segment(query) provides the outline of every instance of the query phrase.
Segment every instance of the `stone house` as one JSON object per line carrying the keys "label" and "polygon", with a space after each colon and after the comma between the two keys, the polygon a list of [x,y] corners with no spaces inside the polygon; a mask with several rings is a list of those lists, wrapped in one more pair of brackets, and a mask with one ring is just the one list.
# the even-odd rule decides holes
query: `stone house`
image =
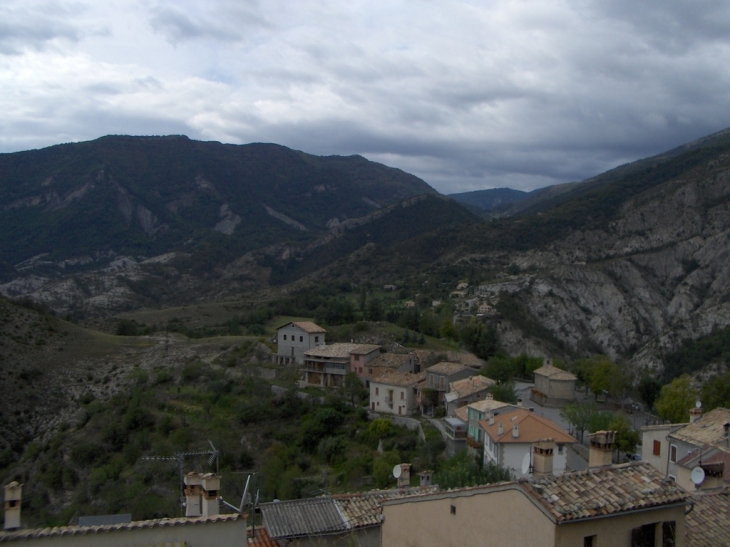
{"label": "stone house", "polygon": [[553,366],[552,359],[545,359],[545,365],[534,372],[535,384],[530,394],[530,399],[540,405],[547,407],[561,407],[575,401],[575,390],[576,376],[568,372]]}
{"label": "stone house", "polygon": [[571,547],[578,546],[591,547],[685,545],[685,512],[691,500],[688,493],[647,464],[637,462],[570,473],[557,476],[547,474],[530,480],[456,489],[402,499],[386,500],[382,505],[381,546],[416,545],[420,547],[439,547],[453,545],[464,547]]}
{"label": "stone house", "polygon": [[380,347],[372,344],[336,343],[329,345],[325,345],[310,349],[304,352],[304,362],[301,368],[302,377],[300,383],[304,385],[312,385],[324,387],[343,387],[345,375],[376,356],[380,352]]}
{"label": "stone house", "polygon": [[453,416],[456,409],[485,398],[490,387],[496,384],[496,381],[481,375],[476,375],[449,383],[449,390],[445,395],[445,401],[447,416]]}
{"label": "stone house", "polygon": [[325,341],[326,330],[312,322],[308,321],[289,322],[277,329],[277,352],[274,357],[277,364],[302,364],[304,359],[304,352],[310,349],[320,346],[325,345]]}
{"label": "stone house", "polygon": [[389,370],[370,380],[369,384],[370,396],[370,410],[378,412],[396,415],[412,415],[417,413],[419,408],[417,396],[419,384],[425,380],[425,373],[400,372]]}
{"label": "stone house", "polygon": [[[452,382],[478,374],[478,371],[462,364],[450,362],[441,362],[426,369],[426,381],[422,386],[419,395],[419,399],[422,413],[432,415],[434,408],[439,407],[445,407],[445,396]],[[432,399],[425,395],[429,393],[433,394]]]}

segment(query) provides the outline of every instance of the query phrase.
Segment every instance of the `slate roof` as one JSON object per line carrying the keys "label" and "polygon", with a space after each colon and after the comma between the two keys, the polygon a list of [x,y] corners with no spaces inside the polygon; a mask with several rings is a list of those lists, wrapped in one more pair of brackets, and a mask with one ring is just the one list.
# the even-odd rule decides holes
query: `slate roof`
{"label": "slate roof", "polygon": [[730,489],[711,493],[695,495],[693,499],[695,503],[693,510],[687,514],[685,524],[686,530],[685,543],[687,547],[730,547]]}
{"label": "slate roof", "polygon": [[194,525],[233,521],[245,518],[241,515],[236,513],[214,516],[216,517],[198,517],[192,518],[188,517],[134,521],[130,523],[122,524],[91,526],[68,526],[40,529],[23,529],[11,532],[0,532],[0,542],[22,541],[34,538],[46,538],[62,536],[97,534],[137,529],[170,527],[186,525]]}
{"label": "slate roof", "polygon": [[345,494],[331,496],[260,504],[265,526],[271,538],[276,539],[292,538],[315,535],[326,535],[342,533],[350,530],[378,525],[381,523],[382,501],[438,491],[438,486],[421,488],[412,488],[393,490],[381,490],[363,493]]}
{"label": "slate roof", "polygon": [[535,374],[546,376],[550,379],[559,380],[575,380],[578,378],[569,372],[563,370],[552,365],[546,365],[539,368],[534,371]]}
{"label": "slate roof", "polygon": [[372,379],[370,383],[374,383],[402,387],[414,386],[420,382],[425,380],[425,372],[417,373],[417,374],[406,372],[399,372],[390,370],[386,370],[381,374]]}
{"label": "slate roof", "polygon": [[315,323],[310,321],[297,321],[288,323],[277,328],[277,330],[285,327],[289,325],[294,325],[300,328],[306,332],[310,334],[317,333],[326,333],[326,330]]}
{"label": "slate roof", "polygon": [[549,476],[534,478],[530,481],[519,481],[523,490],[545,508],[557,523],[610,515],[623,512],[667,505],[680,504],[689,500],[689,494],[670,479],[666,478],[649,464],[641,462],[632,463],[568,473],[557,476]]}
{"label": "slate roof", "polygon": [[703,446],[706,444],[717,444],[726,442],[724,435],[724,424],[730,423],[730,410],[725,408],[717,408],[699,417],[701,418],[669,434],[670,437],[698,446]]}
{"label": "slate roof", "polygon": [[332,344],[315,347],[304,352],[304,356],[315,357],[348,358],[352,354],[366,354],[380,349],[380,346],[369,344],[341,343]]}
{"label": "slate roof", "polygon": [[[518,409],[512,412],[495,416],[494,424],[490,425],[488,420],[483,420],[479,422],[481,428],[492,438],[495,443],[530,443],[547,438],[552,438],[558,443],[576,443],[575,439],[559,426],[547,418],[538,415],[526,409]],[[514,425],[518,425],[519,437],[514,439],[512,432]],[[499,433],[499,423],[503,424],[503,433]]]}

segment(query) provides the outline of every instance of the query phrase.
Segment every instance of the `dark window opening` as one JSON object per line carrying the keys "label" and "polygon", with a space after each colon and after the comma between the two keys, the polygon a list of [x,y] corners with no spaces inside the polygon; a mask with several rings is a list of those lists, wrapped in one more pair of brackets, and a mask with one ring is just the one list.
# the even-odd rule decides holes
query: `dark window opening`
{"label": "dark window opening", "polygon": [[662,547],[676,547],[676,521],[667,521],[662,524]]}
{"label": "dark window opening", "polygon": [[453,505],[451,505],[450,508],[450,513],[453,515],[457,514],[456,513],[456,507]]}
{"label": "dark window opening", "polygon": [[585,536],[584,539],[583,543],[583,547],[595,547],[596,545],[596,535],[593,535],[589,536]]}
{"label": "dark window opening", "polygon": [[632,529],[632,538],[631,547],[655,547],[655,536],[656,524],[652,523],[636,528]]}

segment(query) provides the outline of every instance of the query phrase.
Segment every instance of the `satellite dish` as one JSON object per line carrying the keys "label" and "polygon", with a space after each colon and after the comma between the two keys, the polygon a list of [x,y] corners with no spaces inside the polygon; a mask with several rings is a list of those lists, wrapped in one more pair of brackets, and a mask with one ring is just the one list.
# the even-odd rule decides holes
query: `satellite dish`
{"label": "satellite dish", "polygon": [[530,453],[526,453],[523,458],[522,462],[521,471],[523,475],[527,475],[529,471],[530,465]]}
{"label": "satellite dish", "polygon": [[702,405],[701,401],[698,400],[697,402],[696,400],[695,407],[699,409]]}
{"label": "satellite dish", "polygon": [[393,474],[394,478],[399,479],[402,473],[402,470],[400,465],[395,465],[393,469]]}
{"label": "satellite dish", "polygon": [[705,478],[705,472],[702,468],[698,466],[693,469],[690,476],[691,481],[698,487],[702,484]]}

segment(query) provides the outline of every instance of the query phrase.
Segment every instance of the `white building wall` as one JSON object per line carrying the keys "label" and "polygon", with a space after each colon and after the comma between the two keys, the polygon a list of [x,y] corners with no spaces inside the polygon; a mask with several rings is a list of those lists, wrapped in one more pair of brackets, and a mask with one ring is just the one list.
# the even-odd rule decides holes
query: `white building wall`
{"label": "white building wall", "polygon": [[293,359],[298,364],[303,363],[304,352],[315,347],[325,344],[325,332],[310,334],[295,325],[288,325],[281,328],[277,331],[277,356]]}
{"label": "white building wall", "polygon": [[[513,476],[521,478],[531,474],[523,475],[521,471],[524,457],[532,451],[532,443],[502,443],[500,446],[495,444],[493,452],[489,448],[489,437],[485,434],[484,455],[484,465],[491,461],[509,469]],[[567,445],[563,445],[562,453],[556,445],[553,457],[553,474],[557,476],[565,473],[567,462]]]}
{"label": "white building wall", "polygon": [[[414,389],[410,387],[393,386],[370,381],[370,410],[383,413],[403,416],[412,414],[417,407],[415,398]],[[388,401],[389,393],[392,392],[392,403]]]}

